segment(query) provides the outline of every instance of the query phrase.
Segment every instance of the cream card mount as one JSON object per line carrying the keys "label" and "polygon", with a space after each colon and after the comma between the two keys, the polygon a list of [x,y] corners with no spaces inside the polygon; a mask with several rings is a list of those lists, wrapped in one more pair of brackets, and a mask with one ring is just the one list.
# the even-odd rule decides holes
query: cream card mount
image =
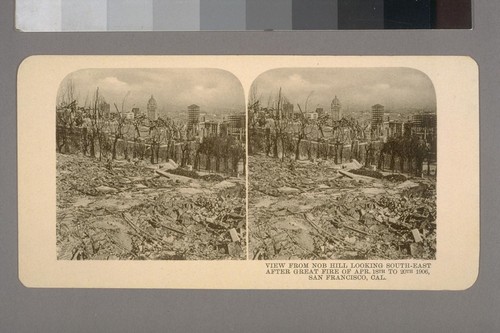
{"label": "cream card mount", "polygon": [[461,290],[472,287],[479,272],[479,108],[477,63],[469,57],[419,56],[412,57],[260,56],[36,56],[25,59],[18,71],[19,278],[27,287],[128,288]]}

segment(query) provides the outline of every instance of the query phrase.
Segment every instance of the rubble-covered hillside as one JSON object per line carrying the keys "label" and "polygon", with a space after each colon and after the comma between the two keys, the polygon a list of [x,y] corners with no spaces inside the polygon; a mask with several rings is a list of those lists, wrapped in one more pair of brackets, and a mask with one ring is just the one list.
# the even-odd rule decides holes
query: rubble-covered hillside
{"label": "rubble-covered hillside", "polygon": [[[177,167],[173,162],[158,166],[120,161],[101,162],[82,156],[57,154],[57,257],[63,260],[105,260],[109,259],[138,260],[205,260],[246,259],[246,237],[245,184],[243,179],[235,178],[224,179],[219,175],[214,174],[202,175],[182,169],[168,170]],[[182,176],[186,172],[190,177]]]}
{"label": "rubble-covered hillside", "polygon": [[336,166],[332,161],[283,161],[262,155],[249,156],[249,239],[250,257],[254,259],[406,259],[436,259],[436,201],[435,180],[430,178],[408,178],[402,174],[395,175],[365,170],[356,162]]}

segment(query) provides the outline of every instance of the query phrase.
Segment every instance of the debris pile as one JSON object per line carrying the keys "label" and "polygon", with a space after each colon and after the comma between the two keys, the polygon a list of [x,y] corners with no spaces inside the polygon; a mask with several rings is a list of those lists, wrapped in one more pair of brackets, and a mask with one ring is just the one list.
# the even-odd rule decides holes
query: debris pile
{"label": "debris pile", "polygon": [[436,251],[436,204],[435,181],[430,179],[416,178],[409,180],[403,174],[387,178],[375,178],[343,171],[341,167],[323,161],[315,163],[296,163],[293,169],[287,167],[286,163],[261,155],[249,157],[249,236],[250,256],[254,259],[390,259],[435,259]]}
{"label": "debris pile", "polygon": [[58,259],[75,260],[105,260],[109,259],[138,260],[203,260],[246,259],[246,250],[245,184],[241,179],[229,178],[219,187],[220,181],[188,178],[187,182],[163,176],[154,169],[132,163],[114,163],[110,168],[107,162],[100,162],[82,156],[57,154],[57,239]]}

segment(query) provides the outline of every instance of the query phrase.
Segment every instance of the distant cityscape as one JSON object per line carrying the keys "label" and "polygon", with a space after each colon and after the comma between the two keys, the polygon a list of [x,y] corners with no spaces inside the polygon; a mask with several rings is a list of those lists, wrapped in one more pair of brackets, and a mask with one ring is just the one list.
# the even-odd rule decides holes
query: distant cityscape
{"label": "distant cityscape", "polygon": [[[246,130],[246,112],[228,114],[221,119],[209,119],[206,112],[203,112],[200,106],[196,104],[191,104],[177,114],[177,120],[183,133],[182,137],[202,140],[206,137],[221,136],[231,136],[241,142],[245,142]],[[161,117],[159,111],[159,106],[154,96],[152,94],[147,102],[145,110],[138,107],[132,107],[131,109],[121,112],[116,105],[113,109],[110,104],[103,100],[99,104],[99,111],[98,115],[104,120],[114,121],[121,117],[127,121],[142,119],[143,132],[146,132],[150,121],[156,121]],[[83,115],[91,115],[90,108],[78,107],[78,111]],[[63,112],[65,108],[59,107],[57,112]],[[210,117],[214,118],[220,117]]]}
{"label": "distant cityscape", "polygon": [[[305,112],[296,107],[292,103],[285,101],[279,111],[275,106],[267,107],[262,107],[259,101],[254,104],[251,108],[254,113],[254,117],[258,117],[265,118],[268,123],[277,118],[284,119],[296,124],[303,117],[310,121],[311,127],[316,123],[323,123],[323,134],[324,138],[328,139],[328,133],[333,134],[332,127],[344,118],[350,118],[355,120],[363,129],[367,135],[364,137],[374,140],[381,140],[386,142],[388,138],[399,136],[410,135],[415,135],[426,141],[435,141],[437,134],[437,114],[433,111],[419,109],[395,111],[387,111],[384,105],[378,104],[373,105],[370,111],[364,111],[352,112],[344,110],[339,97],[335,95],[330,106],[329,112],[322,107],[317,107],[315,111]],[[320,132],[315,135],[319,138]]]}
{"label": "distant cityscape", "polygon": [[437,166],[437,114],[426,110],[407,110],[387,112],[384,105],[375,103],[368,112],[344,112],[340,96],[334,96],[328,109],[318,107],[313,111],[302,110],[301,104],[294,105],[282,96],[268,107],[263,107],[258,100],[249,106],[249,154],[261,152],[268,156],[272,155],[276,158],[309,159],[314,160],[318,158],[327,159],[331,158],[337,163],[344,163],[354,158],[372,169],[388,169],[421,174],[425,168],[427,175],[436,174]]}

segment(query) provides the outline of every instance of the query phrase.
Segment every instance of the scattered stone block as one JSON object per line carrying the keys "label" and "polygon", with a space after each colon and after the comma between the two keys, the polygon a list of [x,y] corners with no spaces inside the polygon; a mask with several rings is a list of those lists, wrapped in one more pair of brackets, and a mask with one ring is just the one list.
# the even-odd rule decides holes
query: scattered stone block
{"label": "scattered stone block", "polygon": [[239,242],[240,240],[240,238],[236,230],[236,229],[233,228],[229,230],[230,235],[233,242]]}
{"label": "scattered stone block", "polygon": [[411,181],[409,180],[406,181],[402,183],[395,187],[398,189],[408,189],[412,188],[419,187],[419,184]]}
{"label": "scattered stone block", "polygon": [[232,242],[227,245],[228,254],[233,257],[240,257],[243,251],[241,245],[237,242]]}
{"label": "scattered stone block", "polygon": [[414,243],[410,244],[410,252],[413,258],[418,258],[422,257],[424,251],[422,243]]}
{"label": "scattered stone block", "polygon": [[296,188],[288,187],[284,186],[286,187],[282,187],[278,188],[278,191],[283,194],[295,194],[300,193],[300,190]]}
{"label": "scattered stone block", "polygon": [[229,181],[225,181],[224,179],[224,181],[217,183],[219,184],[214,185],[214,188],[219,189],[225,189],[234,187],[237,185],[234,183]]}
{"label": "scattered stone block", "polygon": [[417,242],[418,243],[423,241],[422,237],[418,229],[413,229],[412,232],[413,238],[414,236],[415,242]]}
{"label": "scattered stone block", "polygon": [[102,194],[107,194],[116,193],[117,191],[117,189],[111,187],[105,186],[100,186],[96,188],[96,191]]}
{"label": "scattered stone block", "polygon": [[177,169],[177,166],[169,162],[164,163],[159,165],[159,169],[166,170],[170,170]]}
{"label": "scattered stone block", "polygon": [[306,250],[310,252],[314,251],[315,247],[314,244],[314,240],[313,238],[308,231],[302,230],[297,234],[296,239],[295,239],[297,243],[301,248]]}

